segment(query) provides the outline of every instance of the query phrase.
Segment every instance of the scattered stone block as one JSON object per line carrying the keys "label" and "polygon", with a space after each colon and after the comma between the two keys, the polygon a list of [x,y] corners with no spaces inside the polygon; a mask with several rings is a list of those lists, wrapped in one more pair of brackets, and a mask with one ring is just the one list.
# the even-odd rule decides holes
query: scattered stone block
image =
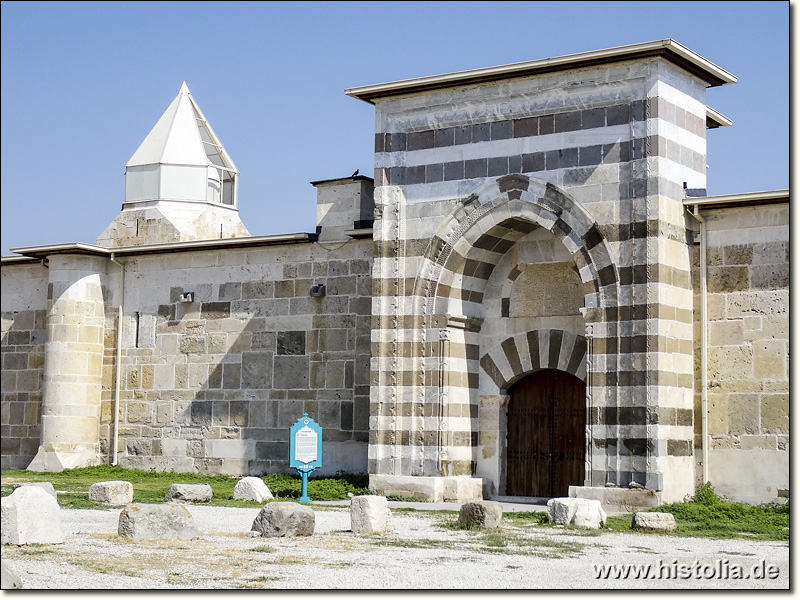
{"label": "scattered stone block", "polygon": [[502,523],[502,506],[500,503],[491,501],[476,501],[463,504],[460,509],[459,513],[458,522],[464,524],[472,524],[479,527],[491,529],[495,529],[501,527]]}
{"label": "scattered stone block", "polygon": [[33,486],[22,486],[13,491],[9,496],[2,498],[0,513],[0,536],[3,544],[25,545],[34,544],[59,544],[63,543],[61,530],[60,509],[56,499],[41,487]]}
{"label": "scattered stone block", "polygon": [[351,529],[354,533],[361,534],[384,533],[392,531],[391,520],[391,514],[386,497],[373,495],[352,496],[350,506]]}
{"label": "scattered stone block", "polygon": [[37,487],[43,489],[52,496],[57,499],[57,495],[53,485],[49,482],[28,482],[24,483],[18,483],[13,485],[13,491],[20,487],[30,486]]}
{"label": "scattered stone block", "polygon": [[2,590],[19,589],[23,589],[22,583],[18,576],[8,567],[4,561],[0,560],[0,587]]}
{"label": "scattered stone block", "polygon": [[186,507],[178,505],[129,504],[121,511],[118,524],[118,537],[129,538],[135,541],[163,539],[193,540],[199,537],[192,516]]}
{"label": "scattered stone block", "polygon": [[260,477],[244,477],[236,483],[233,493],[233,498],[236,499],[250,501],[255,501],[260,503],[273,498],[273,496],[268,487]]}
{"label": "scattered stone block", "polygon": [[315,526],[315,514],[311,508],[294,502],[272,502],[263,507],[253,523],[251,531],[259,532],[262,537],[282,537],[309,536],[313,535]]}
{"label": "scattered stone block", "polygon": [[572,498],[553,498],[547,503],[549,522],[559,525],[572,525],[583,528],[598,529],[606,523],[607,516],[600,502],[596,500]]}
{"label": "scattered stone block", "polygon": [[131,483],[126,481],[106,481],[92,484],[89,489],[89,500],[116,506],[130,504],[133,500],[133,487]]}
{"label": "scattered stone block", "polygon": [[670,531],[676,529],[676,522],[673,514],[669,513],[655,512],[636,512],[632,519],[632,528],[637,529],[665,530]]}
{"label": "scattered stone block", "polygon": [[209,502],[213,495],[213,489],[207,484],[172,484],[164,498],[165,502],[189,503],[196,502],[202,503]]}

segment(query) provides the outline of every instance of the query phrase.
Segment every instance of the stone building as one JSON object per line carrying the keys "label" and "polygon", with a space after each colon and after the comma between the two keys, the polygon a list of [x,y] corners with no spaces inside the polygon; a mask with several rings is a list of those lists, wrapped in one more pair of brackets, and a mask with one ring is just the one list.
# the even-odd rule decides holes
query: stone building
{"label": "stone building", "polygon": [[574,495],[631,505],[680,500],[706,479],[728,497],[760,503],[788,493],[789,415],[788,382],[789,191],[706,196],[706,131],[732,123],[705,103],[706,88],[734,83],[736,77],[671,39],[618,48],[345,90],[348,95],[375,105],[375,176],[319,181],[316,232],[252,237],[239,219],[236,167],[185,86],[126,166],[126,197],[120,214],[93,245],[78,243],[19,248],[2,260],[2,467],[53,470],[107,462],[133,467],[236,475],[288,471],[288,428],[305,412],[323,427],[323,472],[367,472],[377,492],[459,501],[480,497]]}

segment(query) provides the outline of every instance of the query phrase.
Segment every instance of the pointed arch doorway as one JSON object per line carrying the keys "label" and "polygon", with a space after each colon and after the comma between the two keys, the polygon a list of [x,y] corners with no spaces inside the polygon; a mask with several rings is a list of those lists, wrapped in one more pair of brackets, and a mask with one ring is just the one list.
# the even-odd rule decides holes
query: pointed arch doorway
{"label": "pointed arch doorway", "polygon": [[506,496],[567,497],[569,485],[584,485],[586,442],[586,384],[575,375],[555,369],[544,369],[526,376],[513,385],[508,391],[506,466]]}

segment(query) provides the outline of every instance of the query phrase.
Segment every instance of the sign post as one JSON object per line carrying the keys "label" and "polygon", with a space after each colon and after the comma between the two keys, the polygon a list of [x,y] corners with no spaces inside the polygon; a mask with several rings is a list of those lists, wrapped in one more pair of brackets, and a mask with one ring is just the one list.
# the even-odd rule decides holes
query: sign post
{"label": "sign post", "polygon": [[310,473],[322,466],[322,431],[320,426],[305,413],[290,429],[290,442],[289,446],[290,460],[290,467],[298,471],[302,477],[302,490],[299,502],[312,502],[307,493],[308,477]]}

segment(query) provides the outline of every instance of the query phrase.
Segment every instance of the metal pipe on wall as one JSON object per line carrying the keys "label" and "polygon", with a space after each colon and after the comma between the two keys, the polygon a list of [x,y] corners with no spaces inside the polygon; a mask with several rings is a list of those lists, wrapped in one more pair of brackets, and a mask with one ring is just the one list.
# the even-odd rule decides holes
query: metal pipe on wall
{"label": "metal pipe on wall", "polygon": [[115,377],[114,414],[113,420],[114,428],[111,466],[116,466],[118,461],[118,452],[117,448],[118,442],[119,416],[119,406],[121,382],[120,380],[122,363],[121,359],[123,328],[123,306],[125,283],[125,265],[117,260],[113,251],[110,257],[111,262],[120,267],[120,276],[119,297],[117,305],[117,323],[116,344]]}
{"label": "metal pipe on wall", "polygon": [[700,291],[701,295],[700,302],[701,340],[700,339],[701,357],[701,425],[702,447],[702,482],[706,483],[709,479],[708,472],[708,426],[707,363],[707,238],[706,221],[699,211],[699,206],[695,203],[694,210],[691,214],[700,224],[700,262],[699,266],[700,282]]}

